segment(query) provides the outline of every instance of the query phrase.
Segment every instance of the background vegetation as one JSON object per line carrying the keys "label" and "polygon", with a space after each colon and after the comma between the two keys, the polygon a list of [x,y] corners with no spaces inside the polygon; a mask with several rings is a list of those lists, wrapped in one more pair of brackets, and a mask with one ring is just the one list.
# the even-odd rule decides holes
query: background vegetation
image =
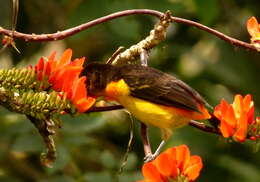
{"label": "background vegetation", "polygon": [[[34,127],[24,116],[10,112],[1,107],[0,112],[0,181],[7,182],[109,182],[113,180],[119,167],[128,142],[129,134],[129,117],[124,111],[116,111],[84,115],[73,118],[66,116],[62,117],[63,125],[56,138],[58,157],[52,169],[43,168],[40,164],[39,159],[40,153],[45,150],[42,140]],[[209,34],[188,26],[174,23],[171,27],[167,36],[167,40],[152,50],[149,65],[165,72],[176,75],[200,92],[214,106],[223,97],[231,102],[234,94],[239,93],[243,94],[252,93],[256,108],[260,108],[260,79],[259,75],[260,67],[260,54],[235,47],[220,40]],[[246,30],[245,23],[248,18],[253,15],[260,19],[260,1],[226,0],[125,0],[87,0],[24,0],[21,1],[17,27],[17,31],[29,33],[50,33],[65,29],[117,11],[135,8],[147,8],[163,11],[170,10],[177,16],[197,21],[239,39],[249,41],[249,36]],[[10,48],[0,55],[0,68],[20,67],[31,64],[35,64],[42,55],[48,56],[52,50],[56,50],[60,53],[67,48],[73,48],[75,57],[86,56],[88,61],[105,61],[120,46],[128,47],[144,38],[149,32],[156,20],[146,15],[136,15],[129,17],[118,19],[95,27],[62,41],[39,43],[25,42],[17,39],[17,47],[23,53],[19,54],[14,50]],[[189,146],[193,154],[198,154],[203,158],[204,166],[201,176],[198,181],[255,182],[260,181],[260,152],[253,153],[252,141],[241,144],[231,143],[213,134],[204,133],[188,126],[177,130],[167,145],[169,147],[185,143]],[[143,151],[139,131],[139,123],[135,122],[135,134],[134,145],[126,168],[118,179],[123,182],[131,182],[142,178],[140,173],[143,160]],[[7,28],[10,24],[10,1],[0,0],[0,26]],[[160,141],[160,134],[158,129],[151,129],[150,134],[153,147],[157,146]],[[255,111],[259,116],[259,109]]]}

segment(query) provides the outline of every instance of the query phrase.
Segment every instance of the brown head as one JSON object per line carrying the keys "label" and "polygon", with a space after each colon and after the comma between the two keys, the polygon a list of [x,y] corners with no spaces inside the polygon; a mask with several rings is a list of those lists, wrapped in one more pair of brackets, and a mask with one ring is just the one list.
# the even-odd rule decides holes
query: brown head
{"label": "brown head", "polygon": [[111,81],[115,80],[115,76],[117,71],[116,67],[108,64],[96,63],[91,63],[87,65],[86,65],[81,75],[85,75],[87,78],[87,82],[86,80],[88,94],[94,96],[101,96],[102,94],[102,93],[106,87],[107,83],[111,82]]}

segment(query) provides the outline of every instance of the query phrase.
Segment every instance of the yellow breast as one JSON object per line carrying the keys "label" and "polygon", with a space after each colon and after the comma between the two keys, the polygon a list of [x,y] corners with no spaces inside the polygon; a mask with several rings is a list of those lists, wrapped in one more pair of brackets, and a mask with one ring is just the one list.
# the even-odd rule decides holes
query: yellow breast
{"label": "yellow breast", "polygon": [[188,123],[189,119],[177,113],[171,112],[173,111],[169,109],[164,106],[152,103],[141,99],[135,98],[131,96],[121,96],[118,98],[118,102],[124,106],[128,110],[138,119],[148,125],[152,125],[161,128],[175,128],[180,127]]}
{"label": "yellow breast", "polygon": [[180,127],[188,123],[190,119],[182,115],[181,116],[179,112],[176,111],[175,113],[174,108],[172,108],[153,103],[150,102],[142,99],[140,99],[130,96],[130,91],[128,85],[121,78],[121,80],[117,82],[113,82],[109,84],[108,85],[106,89],[106,95],[110,98],[108,99],[114,100],[118,102],[122,105],[131,113],[138,119],[148,125],[152,125],[163,129],[164,128],[173,128]]}

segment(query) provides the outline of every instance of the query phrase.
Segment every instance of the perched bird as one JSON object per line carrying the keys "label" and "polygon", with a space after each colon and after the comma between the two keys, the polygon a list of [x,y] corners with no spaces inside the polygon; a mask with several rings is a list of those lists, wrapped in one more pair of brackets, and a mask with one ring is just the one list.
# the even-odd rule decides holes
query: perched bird
{"label": "perched bird", "polygon": [[122,105],[139,120],[147,125],[151,125],[160,128],[162,132],[162,139],[166,141],[172,135],[172,129],[184,126],[191,120],[200,120],[209,119],[211,116],[206,108],[207,104],[205,100],[192,88],[180,80],[170,75],[153,68],[135,64],[131,64],[120,66],[115,66],[107,64],[91,63],[86,66],[81,74],[87,76],[87,88],[89,96],[97,96],[95,97],[103,96],[109,100],[118,102]]}

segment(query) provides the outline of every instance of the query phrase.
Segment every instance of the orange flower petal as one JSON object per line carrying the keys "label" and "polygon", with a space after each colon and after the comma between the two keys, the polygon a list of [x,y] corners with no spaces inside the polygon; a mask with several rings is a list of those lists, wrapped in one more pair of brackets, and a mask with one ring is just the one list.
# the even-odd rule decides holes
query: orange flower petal
{"label": "orange flower petal", "polygon": [[257,20],[254,16],[252,17],[249,19],[248,18],[247,25],[247,29],[249,33],[251,36],[252,37],[257,37],[259,33],[259,25]]}
{"label": "orange flower petal", "polygon": [[51,84],[52,84],[52,88],[56,91],[61,91],[62,86],[63,82],[64,81],[62,81],[66,72],[66,69],[62,69],[62,70],[55,72],[52,74],[48,82]]}
{"label": "orange flower petal", "polygon": [[[233,104],[227,106],[225,102],[221,101],[221,103],[215,107],[214,114],[220,121],[220,130],[223,136],[225,137],[229,137],[233,136],[234,139],[240,142],[242,142],[246,139],[248,131],[248,125],[250,125],[255,124],[256,120],[254,120],[254,103],[252,100],[252,96],[249,94],[247,95],[243,98],[240,94],[235,95],[235,96]],[[226,111],[222,110],[224,108]]]}
{"label": "orange flower petal", "polygon": [[[182,145],[180,146],[171,148],[162,153],[152,162],[147,163],[143,165],[142,172],[145,178],[145,180],[138,182],[166,182],[175,181],[177,176],[181,175],[179,174],[186,176],[185,182],[186,180],[191,181],[193,181],[198,177],[201,170],[203,166],[201,158],[198,156],[190,156],[190,152],[187,146],[186,145]],[[177,169],[177,163],[179,163],[179,167]]]}
{"label": "orange flower petal", "polygon": [[232,105],[233,106],[236,118],[239,118],[241,113],[243,112],[243,97],[241,95],[237,94],[236,96],[235,94],[235,98],[234,101]]}
{"label": "orange flower petal", "polygon": [[49,57],[48,58],[49,61],[54,61],[55,60],[56,52],[57,51],[53,51]]}
{"label": "orange flower petal", "polygon": [[247,114],[248,122],[248,124],[255,124],[254,115],[254,107],[251,107]]}
{"label": "orange flower petal", "polygon": [[178,175],[178,171],[176,163],[176,161],[171,160],[171,159],[168,154],[169,153],[161,153],[155,160],[155,164],[157,169],[162,175],[167,176],[171,176],[172,178],[176,178]]}
{"label": "orange flower petal", "polygon": [[44,59],[45,58],[41,57],[36,65],[35,64],[36,71],[42,71],[44,66]]}
{"label": "orange flower petal", "polygon": [[152,162],[147,162],[149,163],[145,163],[142,168],[142,173],[145,179],[154,181],[155,182],[162,182],[162,178],[160,173],[158,172],[156,168],[153,164]]}
{"label": "orange flower petal", "polygon": [[220,104],[215,107],[213,115],[214,114],[218,119],[222,120],[222,118],[227,110],[229,106],[229,105],[223,98],[220,103]]}
{"label": "orange flower petal", "polygon": [[81,68],[77,67],[69,67],[64,73],[60,79],[57,79],[62,82],[63,82],[62,85],[61,90],[65,92],[69,90],[71,90],[72,84],[73,86],[73,81],[76,79],[78,79],[78,77],[81,71]]}
{"label": "orange flower petal", "polygon": [[76,101],[82,98],[86,98],[86,96],[87,96],[85,83],[86,77],[84,76],[80,78],[75,80],[73,84],[72,89],[73,90],[71,99]]}
{"label": "orange flower petal", "polygon": [[44,67],[45,62],[44,64],[44,58],[41,57],[35,67],[35,69],[37,73],[37,78],[40,82],[43,78],[43,74],[42,71]]}
{"label": "orange flower petal", "polygon": [[198,177],[203,166],[201,158],[198,156],[191,156],[189,163],[189,164],[185,170],[185,174],[191,182],[192,181],[193,181]]}
{"label": "orange flower petal", "polygon": [[168,149],[163,153],[167,153],[169,158],[170,158],[171,161],[175,161],[175,162],[177,165],[176,160],[176,147],[173,147]]}
{"label": "orange flower petal", "polygon": [[233,107],[230,105],[229,105],[224,115],[223,120],[225,120],[230,127],[235,128],[237,123],[236,116],[235,118],[235,113]]}
{"label": "orange flower petal", "polygon": [[46,65],[45,70],[45,72],[46,76],[50,76],[52,70],[51,69],[51,65],[49,61],[47,61],[45,65]]}
{"label": "orange flower petal", "polygon": [[240,142],[244,142],[246,138],[248,126],[248,122],[247,121],[248,119],[246,113],[243,113],[239,119],[238,121],[238,125],[237,129],[234,134],[235,139],[236,139]]}
{"label": "orange flower petal", "polygon": [[56,69],[60,69],[58,68],[62,67],[67,64],[70,63],[72,55],[72,50],[70,49],[66,49],[62,55],[60,60],[57,61]]}
{"label": "orange flower petal", "polygon": [[77,78],[81,71],[81,68],[77,67],[64,67],[64,69],[61,69],[57,71],[52,74],[49,80],[49,83],[51,83],[54,90],[59,91],[66,91],[61,89],[67,85],[67,87],[71,87],[72,86],[72,82]]}
{"label": "orange flower petal", "polygon": [[229,106],[228,102],[226,100],[222,99],[220,104],[221,108],[221,113],[225,113]]}
{"label": "orange flower petal", "polygon": [[223,136],[223,137],[227,138],[232,136],[234,133],[234,128],[229,125],[225,120],[221,120],[220,126],[220,130]]}
{"label": "orange flower petal", "polygon": [[96,99],[91,97],[86,98],[88,99],[84,98],[83,98],[77,101],[75,105],[77,106],[75,107],[79,110],[78,111],[82,113],[86,111],[94,105],[96,101]]}
{"label": "orange flower petal", "polygon": [[85,57],[83,57],[79,59],[76,59],[69,64],[72,66],[77,66],[82,68],[83,70],[84,60],[85,62]]}
{"label": "orange flower petal", "polygon": [[52,52],[48,59],[46,63],[45,63],[43,58],[41,58],[35,67],[37,73],[37,77],[40,81],[46,76],[50,85],[52,89],[58,92],[62,92],[66,93],[66,98],[71,100],[71,101],[76,107],[78,111],[83,112],[90,108],[95,102],[95,98],[87,97],[87,90],[85,82],[86,78],[85,76],[79,78],[81,72],[82,72],[85,59],[84,57],[76,59],[73,61],[71,61],[72,55],[72,50],[70,49],[65,50],[60,59],[55,60],[56,52]]}
{"label": "orange flower petal", "polygon": [[189,162],[190,158],[190,152],[187,146],[185,145],[181,145],[178,147],[176,147],[176,157],[177,165],[181,172],[183,172],[184,168],[185,169]]}
{"label": "orange flower petal", "polygon": [[253,103],[252,103],[251,99],[252,101],[252,96],[249,94],[248,94],[244,97],[243,102],[243,110],[246,112],[248,112]]}
{"label": "orange flower petal", "polygon": [[56,51],[53,51],[49,57],[48,56],[48,61],[50,64],[52,72],[53,71],[57,68],[56,67],[57,61],[55,61]]}

